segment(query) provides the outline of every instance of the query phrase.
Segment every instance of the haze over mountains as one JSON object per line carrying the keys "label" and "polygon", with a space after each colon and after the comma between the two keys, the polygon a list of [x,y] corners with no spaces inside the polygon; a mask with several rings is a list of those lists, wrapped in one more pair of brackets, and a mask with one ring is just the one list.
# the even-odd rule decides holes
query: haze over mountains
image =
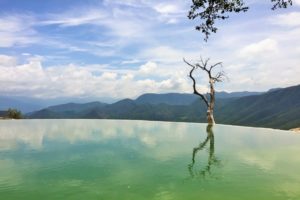
{"label": "haze over mountains", "polygon": [[[68,103],[70,102],[83,103],[95,101],[98,99],[94,98],[51,98],[47,99],[35,98],[20,96],[0,96],[0,110],[6,110],[9,108],[14,108],[19,110],[25,113],[36,111],[50,106]],[[106,102],[114,102],[117,101],[111,98],[101,98]]]}
{"label": "haze over mountains", "polygon": [[[89,102],[93,102],[100,101],[96,98],[58,98],[50,99],[52,98],[47,99],[35,98],[20,96],[0,96],[0,110],[6,110],[9,108],[14,108],[26,113],[36,111],[48,107],[62,104],[66,104],[71,102],[75,103],[82,104]],[[155,104],[164,103],[172,105],[187,105],[193,102],[198,97],[191,94],[170,93],[166,94],[143,94],[135,100],[139,103],[146,103]],[[217,98],[222,98],[239,97],[246,96],[254,94],[260,94],[260,92],[234,92],[230,93],[224,92],[217,92]],[[106,98],[101,98],[101,101],[108,103],[113,103],[118,101],[108,97]]]}
{"label": "haze over mountains", "polygon": [[[128,99],[124,99],[115,103],[110,104],[98,102],[93,102],[81,104],[77,103],[69,103],[45,108],[27,115],[28,118],[37,119],[66,118],[106,119],[134,119],[147,120],[170,121],[201,122],[206,122],[206,108],[203,102],[196,96],[192,94],[168,93],[170,94],[146,94],[142,95],[135,100]],[[233,93],[217,93],[217,97],[215,111],[215,118],[217,123],[226,124],[250,126],[266,127],[284,129],[290,129],[300,126],[300,85],[281,89],[273,89],[264,93],[251,93],[247,92]]]}

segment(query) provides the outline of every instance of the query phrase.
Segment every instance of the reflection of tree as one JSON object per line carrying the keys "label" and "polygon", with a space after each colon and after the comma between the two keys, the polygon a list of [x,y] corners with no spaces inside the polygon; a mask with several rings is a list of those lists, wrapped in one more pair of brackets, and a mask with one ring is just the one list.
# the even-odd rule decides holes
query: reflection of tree
{"label": "reflection of tree", "polygon": [[[215,157],[214,135],[212,127],[212,125],[207,125],[206,132],[207,132],[207,136],[205,140],[198,145],[197,147],[193,148],[192,159],[192,163],[188,165],[188,169],[190,174],[192,178],[196,177],[200,176],[198,177],[204,178],[207,174],[212,175],[211,172],[211,167],[215,165],[219,166],[220,165],[220,161]],[[194,167],[197,153],[205,148],[208,143],[209,143],[208,154],[208,158],[207,165],[203,168],[199,170],[195,170]]]}

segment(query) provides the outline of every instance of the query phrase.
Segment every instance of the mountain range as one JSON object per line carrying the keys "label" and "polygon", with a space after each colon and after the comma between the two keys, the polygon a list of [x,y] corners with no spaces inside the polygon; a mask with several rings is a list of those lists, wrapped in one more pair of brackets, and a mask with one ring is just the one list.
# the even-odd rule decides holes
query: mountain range
{"label": "mountain range", "polygon": [[[204,103],[200,100],[198,96],[191,94],[169,93],[167,94],[144,94],[134,100],[130,99],[124,99],[114,103],[110,104],[98,102],[82,103],[70,103],[52,106],[33,112],[27,114],[25,117],[35,119],[67,118],[102,119],[137,119],[144,120],[167,121],[202,122],[206,122],[206,108]],[[276,88],[263,93],[255,92],[248,92],[230,93],[220,92],[216,94],[215,119],[217,123],[226,124],[284,129],[288,129],[300,127],[300,85],[286,88]]]}
{"label": "mountain range", "polygon": [[[84,98],[69,98],[65,97],[57,98],[39,98],[23,96],[6,96],[2,95],[1,97],[0,95],[0,110],[6,110],[9,108],[13,108],[19,110],[23,113],[26,113],[36,111],[44,108],[47,107],[55,105],[64,104],[70,102],[83,103],[95,101],[98,99],[94,97],[92,98],[88,97]],[[114,102],[117,100],[110,98],[100,98],[106,102]]]}

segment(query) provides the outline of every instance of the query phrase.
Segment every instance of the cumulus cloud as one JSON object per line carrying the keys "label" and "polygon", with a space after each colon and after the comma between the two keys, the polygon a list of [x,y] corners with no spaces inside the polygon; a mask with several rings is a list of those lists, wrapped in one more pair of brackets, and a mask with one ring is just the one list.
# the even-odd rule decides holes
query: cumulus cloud
{"label": "cumulus cloud", "polygon": [[158,12],[164,14],[168,14],[177,13],[181,11],[181,9],[175,4],[159,3],[158,5],[154,6],[154,9]]}
{"label": "cumulus cloud", "polygon": [[[284,26],[287,27],[299,27],[300,25],[300,12],[289,12],[291,13],[280,14],[275,17],[270,18],[271,23],[278,25]],[[300,3],[299,4],[300,6]]]}
{"label": "cumulus cloud", "polygon": [[278,52],[278,48],[277,41],[273,39],[268,38],[261,41],[254,43],[248,45],[242,48],[239,52],[239,54],[242,58],[247,59],[255,60],[258,57],[265,57],[274,56],[274,54]]}
{"label": "cumulus cloud", "polygon": [[[242,46],[233,54],[225,59],[225,69],[231,80],[223,85],[232,91],[241,90],[251,90],[253,91],[258,90],[262,91],[277,87],[286,87],[299,84],[298,74],[300,73],[299,62],[299,53],[295,47],[300,43],[300,41],[296,39],[291,40],[291,38],[295,38],[294,33],[287,31],[287,33],[274,33],[267,38]],[[291,37],[288,36],[292,33]]]}
{"label": "cumulus cloud", "polygon": [[150,73],[154,73],[152,72],[157,69],[157,64],[153,62],[147,62],[147,63],[141,66],[139,71],[140,71],[141,74],[145,74],[146,75]]}
{"label": "cumulus cloud", "polygon": [[[0,89],[1,94],[14,95],[28,95],[42,98],[67,97],[98,97],[133,98],[143,93],[148,92],[182,91],[183,92],[189,91],[189,85],[187,77],[178,77],[178,73],[170,74],[165,74],[164,79],[159,79],[156,75],[155,69],[158,68],[156,63],[152,62],[147,62],[138,69],[134,70],[130,69],[126,70],[110,69],[105,66],[80,66],[71,64],[66,66],[53,66],[43,67],[41,57],[29,57],[26,64],[16,64],[13,57],[2,55],[4,64],[0,68],[0,83],[5,86]],[[150,75],[154,79],[149,79]]]}
{"label": "cumulus cloud", "polygon": [[152,7],[159,15],[159,19],[160,19],[164,22],[168,23],[169,24],[175,24],[179,22],[179,20],[186,17],[186,12],[183,8],[187,7],[185,6],[187,5],[181,2],[171,1],[173,2],[162,2],[152,5]]}
{"label": "cumulus cloud", "polygon": [[18,60],[14,57],[5,55],[0,55],[0,67],[3,66],[12,66],[16,65],[17,61]]}

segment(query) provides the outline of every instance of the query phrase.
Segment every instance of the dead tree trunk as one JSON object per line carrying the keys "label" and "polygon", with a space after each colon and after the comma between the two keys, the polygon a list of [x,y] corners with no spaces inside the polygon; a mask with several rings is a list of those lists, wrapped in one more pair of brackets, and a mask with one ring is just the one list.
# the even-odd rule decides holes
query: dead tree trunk
{"label": "dead tree trunk", "polygon": [[214,115],[213,116],[215,101],[215,95],[214,84],[212,79],[209,80],[210,90],[210,100],[209,105],[207,111],[207,120],[209,125],[211,125],[215,124]]}
{"label": "dead tree trunk", "polygon": [[[183,59],[185,63],[191,67],[191,72],[190,70],[189,77],[191,78],[193,82],[193,86],[194,94],[198,95],[204,102],[207,107],[207,121],[208,125],[214,125],[215,123],[214,116],[215,96],[215,91],[214,86],[216,82],[222,82],[225,75],[223,71],[218,72],[216,75],[212,75],[212,71],[215,67],[219,66],[223,67],[221,62],[215,64],[208,67],[208,63],[209,59],[206,59],[204,62],[201,57],[200,63],[192,64]],[[198,91],[196,85],[196,81],[193,75],[194,71],[198,68],[206,72],[208,76],[209,82],[209,102],[205,95],[199,92]]]}

